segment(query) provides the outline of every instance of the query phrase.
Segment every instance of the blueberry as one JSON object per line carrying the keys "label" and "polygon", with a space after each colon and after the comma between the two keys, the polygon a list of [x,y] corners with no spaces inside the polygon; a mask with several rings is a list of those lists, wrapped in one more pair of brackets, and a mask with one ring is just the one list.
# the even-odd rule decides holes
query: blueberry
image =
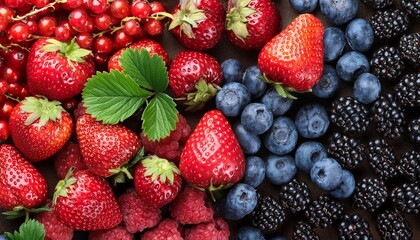
{"label": "blueberry", "polygon": [[316,162],[311,168],[310,175],[312,182],[322,189],[326,191],[330,191],[338,187],[341,182],[343,173],[342,167],[340,165],[335,159],[330,158],[326,157]]}
{"label": "blueberry", "polygon": [[324,30],[323,40],[324,44],[324,60],[325,62],[329,62],[333,61],[337,59],[342,55],[346,42],[345,36],[343,31],[338,28],[334,27],[329,27]]}
{"label": "blueberry", "polygon": [[289,0],[290,3],[293,9],[300,13],[309,13],[313,12],[316,8],[318,4],[318,0]]}
{"label": "blueberry", "polygon": [[344,24],[348,22],[356,16],[358,9],[358,1],[356,0],[320,0],[320,8],[321,12],[325,17],[328,20],[332,23],[336,25],[340,25]]}
{"label": "blueberry", "polygon": [[353,193],[355,188],[355,179],[353,175],[350,171],[346,170],[343,170],[342,179],[341,183],[334,189],[330,192],[331,195],[336,198],[342,199],[350,197]]}
{"label": "blueberry", "polygon": [[338,89],[339,87],[339,78],[336,72],[335,68],[329,65],[324,65],[323,75],[321,77],[312,88],[312,93],[316,96],[320,98],[329,98],[333,96]]}
{"label": "blueberry", "polygon": [[289,239],[285,236],[281,235],[276,235],[278,236],[275,236],[269,239],[272,240],[287,240]]}
{"label": "blueberry", "polygon": [[363,73],[358,77],[354,83],[353,88],[354,96],[358,101],[362,103],[367,104],[371,103],[377,100],[381,91],[381,85],[379,79],[374,75],[370,73]]}
{"label": "blueberry", "polygon": [[273,115],[271,111],[263,104],[259,103],[251,103],[246,106],[242,112],[241,117],[241,124],[251,133],[258,135],[262,134],[268,130],[271,126],[273,122]]}
{"label": "blueberry", "polygon": [[255,227],[247,226],[243,226],[237,231],[236,235],[236,239],[239,240],[265,240],[264,236],[260,229],[259,229]]}
{"label": "blueberry", "polygon": [[296,175],[297,169],[294,159],[290,156],[286,155],[281,156],[273,154],[271,154],[266,161],[266,176],[268,180],[272,183],[276,185],[282,185],[287,183]]}
{"label": "blueberry", "polygon": [[351,48],[352,49],[356,51],[363,52],[365,52],[369,50],[372,46],[374,41],[374,34],[373,29],[369,22],[361,18],[356,18],[351,21],[347,26],[345,31],[345,35],[348,43]]}
{"label": "blueberry", "polygon": [[316,103],[312,103],[306,105],[299,109],[296,115],[295,122],[296,127],[298,132],[302,137],[309,138],[316,138],[320,137],[324,135],[328,129],[329,125],[329,119],[328,114],[324,106],[320,104]]}
{"label": "blueberry", "polygon": [[243,69],[241,63],[236,59],[230,58],[232,59],[226,59],[226,60],[222,62],[221,66],[223,78],[224,83],[235,82],[240,82],[242,78],[243,73]]}
{"label": "blueberry", "polygon": [[288,98],[284,98],[280,96],[274,88],[268,88],[266,92],[261,98],[261,102],[269,108],[273,114],[274,118],[282,115],[286,113],[290,108],[293,102],[293,100]]}
{"label": "blueberry", "polygon": [[369,72],[369,62],[365,55],[361,53],[355,51],[351,51],[341,56],[336,65],[336,68],[338,76],[345,81],[354,81],[357,77],[363,73]]}
{"label": "blueberry", "polygon": [[324,146],[324,145],[319,142],[313,141],[309,141],[301,144],[297,149],[295,153],[295,161],[298,168],[300,170],[304,171],[305,173],[309,173],[314,163],[326,157],[327,157],[327,152]]}
{"label": "blueberry", "polygon": [[264,161],[259,157],[255,156],[251,156],[246,158],[246,166],[244,175],[242,181],[247,184],[255,188],[257,188],[263,181],[265,177],[265,171],[266,173],[265,165]]}
{"label": "blueberry", "polygon": [[265,92],[267,88],[267,84],[266,82],[262,80],[262,76],[261,72],[258,67],[259,66],[249,66],[245,71],[242,78],[242,82],[247,88],[250,92],[252,98],[258,98],[262,96]]}
{"label": "blueberry", "polygon": [[260,137],[246,130],[242,124],[235,124],[233,128],[234,133],[242,149],[245,154],[254,154],[258,152],[261,146],[261,141]]}
{"label": "blueberry", "polygon": [[0,236],[0,240],[6,240],[5,235],[1,234]]}
{"label": "blueberry", "polygon": [[248,90],[243,84],[235,82],[231,82],[224,85],[221,89],[216,95],[216,108],[220,110],[225,116],[230,117],[234,117],[239,116],[245,106],[251,102],[251,96]]}
{"label": "blueberry", "polygon": [[294,122],[290,118],[281,116],[274,119],[272,127],[267,131],[264,137],[264,144],[267,149],[272,153],[280,155],[286,154],[290,152],[295,148],[298,138],[298,134]]}
{"label": "blueberry", "polygon": [[241,219],[253,211],[257,204],[257,193],[255,189],[251,186],[247,184],[242,183],[238,183],[233,186],[229,191],[226,197],[226,199],[221,210],[223,217],[229,220],[237,220]]}

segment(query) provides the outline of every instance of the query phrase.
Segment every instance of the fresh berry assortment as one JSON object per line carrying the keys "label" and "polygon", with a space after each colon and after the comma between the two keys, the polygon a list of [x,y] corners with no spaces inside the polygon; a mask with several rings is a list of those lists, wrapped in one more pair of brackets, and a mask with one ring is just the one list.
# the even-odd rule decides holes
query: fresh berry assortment
{"label": "fresh berry assortment", "polygon": [[[368,0],[308,1],[292,0],[281,3],[270,0],[187,0],[172,2],[137,0],[0,0],[0,211],[0,239],[14,240],[30,235],[32,240],[54,239],[221,239],[418,239],[418,231],[415,227],[420,213],[420,108],[420,39],[419,26],[420,6],[416,0]],[[369,12],[368,17],[361,13],[362,8]]]}

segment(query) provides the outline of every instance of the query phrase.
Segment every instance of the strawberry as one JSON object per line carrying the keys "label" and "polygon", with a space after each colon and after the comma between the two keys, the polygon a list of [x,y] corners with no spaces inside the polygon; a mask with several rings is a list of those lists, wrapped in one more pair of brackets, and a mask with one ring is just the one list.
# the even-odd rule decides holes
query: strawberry
{"label": "strawberry", "polygon": [[215,58],[208,54],[196,51],[181,51],[173,60],[170,66],[168,74],[169,80],[169,86],[176,97],[185,100],[185,104],[188,106],[187,110],[197,110],[203,107],[205,102],[214,97],[217,91],[217,85],[220,85],[222,81],[222,72],[221,67]]}
{"label": "strawberry", "polygon": [[44,160],[53,155],[64,146],[71,136],[73,126],[73,122],[71,117],[62,107],[58,101],[49,101],[43,97],[27,97],[13,108],[10,116],[9,123],[10,133],[14,144],[23,154],[28,161],[35,162]]}
{"label": "strawberry", "polygon": [[87,168],[85,164],[82,159],[82,156],[81,156],[79,144],[75,143],[71,141],[68,141],[64,147],[59,150],[55,156],[54,161],[54,165],[56,173],[59,178],[60,179],[64,179],[68,171],[72,168],[74,169],[74,172],[85,169]]}
{"label": "strawberry", "polygon": [[219,110],[211,110],[202,117],[187,141],[180,157],[179,169],[186,182],[197,187],[204,188],[211,190],[223,187],[227,187],[239,181],[243,176],[245,169],[245,162],[244,155],[231,127],[228,121]]}
{"label": "strawberry", "polygon": [[290,23],[286,28],[267,43],[260,52],[258,58],[258,66],[268,82],[273,83],[278,93],[284,97],[293,97],[288,91],[297,91],[302,92],[310,90],[321,76],[323,71],[323,35],[324,29],[320,20],[311,14],[301,14]]}
{"label": "strawberry", "polygon": [[75,173],[69,171],[65,179],[59,181],[56,186],[56,192],[54,193],[53,206],[57,219],[71,228],[75,230],[88,231],[108,229],[115,227],[122,222],[122,217],[117,200],[111,188],[106,180],[86,170],[82,170]]}
{"label": "strawberry", "polygon": [[134,185],[137,192],[141,199],[151,206],[156,208],[160,208],[172,201],[178,194],[181,188],[181,176],[179,170],[174,163],[162,158],[155,156],[150,156],[138,163],[134,175]]}
{"label": "strawberry", "polygon": [[[129,48],[138,49],[138,50],[145,49],[150,53],[150,55],[156,54],[160,56],[167,66],[169,63],[169,56],[168,54],[161,44],[155,41],[148,39],[144,39],[130,45]],[[126,49],[125,47],[125,49],[121,49],[112,55],[108,62],[108,72],[112,69],[116,69],[120,71],[122,71],[119,61],[122,51]]]}
{"label": "strawberry", "polygon": [[8,144],[2,144],[0,147],[0,208],[7,210],[11,210],[16,207],[33,208],[42,205],[46,200],[48,187],[45,179],[37,169],[26,160],[23,157],[14,147]]}
{"label": "strawberry", "polygon": [[224,32],[225,18],[225,11],[220,0],[186,0],[179,3],[172,12],[172,20],[169,26],[169,29],[172,33],[184,47],[193,50],[207,50],[213,48],[218,42]]}
{"label": "strawberry", "polygon": [[[141,144],[137,135],[124,125],[120,124],[111,125],[102,123],[95,120],[91,115],[86,114],[79,117],[76,124],[76,133],[83,159],[89,171],[103,177],[108,177],[118,172],[129,172],[124,170],[123,164],[129,161],[141,148]],[[128,174],[129,177],[132,176]]]}
{"label": "strawberry", "polygon": [[259,50],[270,40],[277,34],[281,26],[281,16],[274,3],[270,0],[229,0],[227,6],[226,27],[228,40],[235,46],[245,50]]}
{"label": "strawberry", "polygon": [[51,100],[57,100],[62,101],[67,100],[81,93],[84,86],[88,78],[92,76],[95,72],[95,66],[90,51],[79,47],[74,39],[69,43],[61,42],[52,38],[39,38],[32,46],[28,55],[27,66],[27,76],[28,88],[33,95],[42,95]]}

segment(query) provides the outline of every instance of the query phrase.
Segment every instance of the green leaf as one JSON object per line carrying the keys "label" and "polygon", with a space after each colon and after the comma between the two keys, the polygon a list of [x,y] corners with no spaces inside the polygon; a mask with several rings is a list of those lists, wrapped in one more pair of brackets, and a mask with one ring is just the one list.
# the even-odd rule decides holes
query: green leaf
{"label": "green leaf", "polygon": [[33,219],[31,219],[24,223],[19,227],[19,231],[14,231],[14,233],[4,232],[6,239],[11,240],[43,240],[45,237],[45,230],[43,224],[42,224],[37,221]]}
{"label": "green leaf", "polygon": [[152,89],[158,92],[164,92],[168,86],[169,81],[168,76],[167,69],[163,60],[159,55],[155,54],[151,57],[149,51],[145,49],[138,50],[138,49],[127,48],[129,49],[123,51],[120,60],[119,60],[124,73],[129,75],[131,77],[141,86],[148,89]]}
{"label": "green leaf", "polygon": [[144,134],[149,140],[154,141],[167,137],[174,128],[175,130],[177,119],[178,121],[176,105],[171,97],[164,93],[157,93],[153,99],[149,102],[144,111],[142,117],[143,122],[142,126]]}
{"label": "green leaf", "polygon": [[95,118],[106,124],[115,124],[124,120],[131,116],[145,102],[146,98],[152,95],[151,92],[139,87],[135,81],[130,77],[116,70],[112,70],[108,73],[103,73],[99,72],[87,81],[83,90],[82,94],[84,105],[87,109],[87,113],[91,114]]}

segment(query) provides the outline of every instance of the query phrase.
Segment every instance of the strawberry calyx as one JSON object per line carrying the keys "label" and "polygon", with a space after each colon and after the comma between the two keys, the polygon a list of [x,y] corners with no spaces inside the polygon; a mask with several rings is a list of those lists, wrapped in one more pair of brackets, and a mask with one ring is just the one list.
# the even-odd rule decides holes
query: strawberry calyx
{"label": "strawberry calyx", "polygon": [[46,40],[48,44],[43,47],[42,48],[43,51],[48,52],[55,52],[59,51],[59,55],[63,56],[63,57],[67,58],[68,64],[73,67],[73,62],[80,63],[86,62],[85,61],[84,57],[89,55],[93,53],[91,51],[80,47],[77,43],[75,38],[74,38],[69,42],[71,43],[61,42],[52,38],[50,38]]}
{"label": "strawberry calyx", "polygon": [[195,38],[194,32],[193,34],[192,28],[197,28],[199,22],[203,21],[207,18],[205,15],[203,10],[197,8],[196,4],[194,0],[185,0],[181,1],[181,5],[179,10],[174,15],[172,21],[167,29],[171,30],[178,26],[180,27],[180,34],[184,33],[190,38]]}
{"label": "strawberry calyx", "polygon": [[2,214],[6,216],[6,219],[16,219],[21,217],[25,217],[25,222],[27,222],[30,218],[30,214],[33,213],[37,214],[40,213],[50,211],[50,209],[48,206],[44,206],[37,208],[27,208],[23,206],[16,206],[10,211],[3,212]]}
{"label": "strawberry calyx", "polygon": [[159,156],[151,155],[153,156],[149,156],[143,160],[142,160],[140,164],[142,164],[146,169],[144,176],[150,176],[153,182],[157,180],[159,178],[160,183],[166,183],[167,179],[171,185],[175,182],[174,181],[175,174],[180,174],[180,171],[173,162],[171,162],[163,158],[157,157]]}
{"label": "strawberry calyx", "polygon": [[24,125],[30,125],[39,119],[38,127],[44,126],[50,120],[54,122],[62,117],[62,113],[66,111],[64,109],[61,105],[61,102],[57,101],[49,101],[46,97],[42,96],[35,97],[26,97],[21,103],[20,109],[24,112],[29,113]]}
{"label": "strawberry calyx", "polygon": [[313,90],[311,89],[310,89],[306,91],[299,91],[297,90],[292,87],[288,87],[286,86],[280,82],[276,82],[271,80],[264,74],[263,75],[262,80],[273,86],[276,91],[281,97],[286,98],[292,99],[294,100],[298,98],[293,95],[292,96],[292,92],[301,93],[311,92]]}
{"label": "strawberry calyx", "polygon": [[55,188],[55,192],[54,192],[52,204],[55,205],[57,201],[58,197],[62,196],[63,197],[67,197],[67,188],[71,188],[76,183],[77,179],[71,176],[73,175],[74,169],[72,166],[67,173],[64,179],[60,180],[57,184]]}
{"label": "strawberry calyx", "polygon": [[257,12],[255,9],[247,7],[249,4],[251,0],[234,0],[232,1],[233,7],[226,16],[226,29],[228,30],[232,30],[237,37],[243,41],[245,41],[245,38],[249,35],[248,30],[246,25],[248,21],[247,17]]}
{"label": "strawberry calyx", "polygon": [[189,93],[187,93],[185,97],[176,98],[176,100],[183,101],[183,104],[187,106],[186,111],[196,111],[202,109],[205,105],[206,101],[207,102],[215,96],[220,87],[214,84],[206,82],[206,80],[202,79],[200,79],[195,86],[196,90]]}
{"label": "strawberry calyx", "polygon": [[112,182],[113,186],[115,186],[119,183],[125,183],[127,178],[129,179],[133,179],[132,173],[130,171],[140,160],[144,159],[144,147],[142,147],[132,158],[132,159],[122,165],[121,167],[109,170],[113,174],[112,178]]}

